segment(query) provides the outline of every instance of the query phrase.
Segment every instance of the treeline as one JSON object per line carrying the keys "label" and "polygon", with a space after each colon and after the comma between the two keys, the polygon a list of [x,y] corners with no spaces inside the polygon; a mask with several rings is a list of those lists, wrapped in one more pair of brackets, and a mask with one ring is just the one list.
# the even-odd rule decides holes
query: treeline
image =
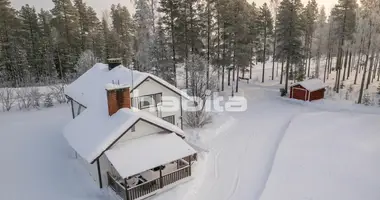
{"label": "treeline", "polygon": [[[0,67],[1,83],[12,86],[68,80],[83,72],[95,62],[100,61],[104,62],[111,57],[122,57],[124,65],[133,67],[138,70],[153,73],[176,85],[177,68],[183,64],[185,68],[185,86],[188,88],[195,84],[192,76],[195,66],[185,63],[197,63],[193,58],[202,59],[205,64],[206,81],[204,86],[210,89],[213,79],[217,79],[217,89],[224,90],[225,74],[228,74],[228,84],[240,78],[252,78],[251,68],[258,63],[263,67],[262,83],[269,75],[273,80],[277,75],[287,90],[289,80],[302,80],[308,77],[320,77],[322,71],[324,80],[330,78],[331,71],[336,71],[336,85],[335,90],[339,92],[340,84],[351,76],[363,75],[362,87],[366,87],[380,71],[376,70],[379,66],[380,56],[378,35],[380,6],[376,0],[361,0],[361,6],[354,0],[340,0],[328,17],[324,8],[318,6],[316,0],[311,0],[304,6],[300,0],[273,0],[259,7],[244,0],[134,0],[136,11],[132,17],[126,6],[114,5],[99,19],[95,10],[81,0],[53,0],[54,6],[51,10],[36,11],[33,6],[25,5],[19,11],[11,8],[9,0],[0,0]],[[272,69],[270,74],[265,74],[268,64]],[[316,63],[315,69],[311,65],[312,61]],[[237,91],[239,81],[235,81]]]}

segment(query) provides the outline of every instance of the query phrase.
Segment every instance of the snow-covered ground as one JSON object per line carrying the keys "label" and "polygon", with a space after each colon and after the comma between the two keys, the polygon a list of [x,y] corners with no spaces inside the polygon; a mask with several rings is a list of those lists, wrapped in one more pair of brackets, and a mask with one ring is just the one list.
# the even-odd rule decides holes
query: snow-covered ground
{"label": "snow-covered ground", "polygon": [[1,182],[0,193],[0,199],[17,200],[66,200],[70,199],[93,200],[103,200],[108,198],[100,192],[83,166],[77,162],[62,134],[62,128],[71,119],[70,107],[62,105],[54,108],[37,111],[4,113],[0,111],[0,153],[2,151],[0,171]]}
{"label": "snow-covered ground", "polygon": [[[370,200],[380,199],[378,187],[380,183],[380,164],[377,160],[380,155],[380,133],[379,109],[359,105],[345,104],[328,100],[310,103],[284,99],[278,96],[280,85],[275,81],[266,80],[264,84],[254,81],[250,83],[240,82],[241,93],[247,98],[248,110],[244,112],[215,114],[213,123],[200,130],[187,130],[193,139],[199,139],[208,148],[208,152],[201,155],[201,162],[197,164],[195,175],[193,180],[161,194],[150,198],[154,200],[274,200],[278,199],[301,200],[321,199],[326,200],[346,199],[351,200],[363,199]],[[69,106],[62,105],[40,111],[0,113],[0,149],[3,153],[0,174],[2,186],[0,190],[0,199],[34,200],[69,199],[110,200],[116,199],[106,191],[100,191],[86,171],[76,160],[71,150],[62,135],[62,130],[71,117]],[[259,77],[260,68],[256,66],[254,76]],[[271,75],[269,68],[266,75]]]}

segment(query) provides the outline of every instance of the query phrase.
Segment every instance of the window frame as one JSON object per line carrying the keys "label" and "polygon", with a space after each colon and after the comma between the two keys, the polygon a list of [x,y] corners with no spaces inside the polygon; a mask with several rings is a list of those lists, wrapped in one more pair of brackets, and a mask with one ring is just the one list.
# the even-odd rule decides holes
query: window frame
{"label": "window frame", "polygon": [[[169,116],[162,117],[163,120],[170,123],[171,124],[176,125],[175,122],[176,124],[175,115],[171,115]],[[172,122],[168,120],[166,119],[172,119]]]}

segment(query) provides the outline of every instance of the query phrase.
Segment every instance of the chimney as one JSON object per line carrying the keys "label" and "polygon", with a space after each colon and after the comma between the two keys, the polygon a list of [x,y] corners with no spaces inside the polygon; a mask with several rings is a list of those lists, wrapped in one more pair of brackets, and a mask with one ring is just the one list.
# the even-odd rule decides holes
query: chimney
{"label": "chimney", "polygon": [[131,103],[130,90],[129,86],[124,85],[108,84],[106,86],[108,105],[109,116],[110,115],[111,116],[123,108],[131,108]]}
{"label": "chimney", "polygon": [[122,59],[120,58],[111,58],[107,60],[108,64],[109,71],[110,70],[111,70],[116,67],[120,65],[122,65]]}

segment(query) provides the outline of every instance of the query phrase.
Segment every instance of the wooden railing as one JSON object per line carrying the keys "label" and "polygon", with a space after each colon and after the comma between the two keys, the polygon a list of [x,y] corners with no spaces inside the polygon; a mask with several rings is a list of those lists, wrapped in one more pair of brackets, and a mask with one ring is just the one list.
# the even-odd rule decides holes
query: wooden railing
{"label": "wooden railing", "polygon": [[115,192],[115,193],[121,197],[122,197],[122,199],[126,200],[126,196],[125,187],[123,186],[117,181],[107,172],[108,184]]}
{"label": "wooden railing", "polygon": [[191,169],[188,165],[187,167],[182,168],[175,171],[166,175],[162,176],[162,180],[163,186],[161,187],[164,187],[171,184],[176,182],[187,177],[191,176]]}
{"label": "wooden railing", "polygon": [[129,188],[127,188],[127,192],[125,191],[125,187],[122,185],[116,180],[108,173],[107,174],[108,181],[108,185],[115,191],[117,195],[119,195],[122,199],[127,200],[134,200],[139,198],[150,194],[164,187],[174,183],[178,181],[188,177],[191,176],[191,169],[190,165],[185,167],[177,170],[168,174],[164,175],[157,179],[143,183],[139,185]]}
{"label": "wooden railing", "polygon": [[133,200],[149,194],[152,193],[161,188],[160,185],[160,178],[156,179],[136,186],[134,187],[128,188],[129,199],[127,200]]}

